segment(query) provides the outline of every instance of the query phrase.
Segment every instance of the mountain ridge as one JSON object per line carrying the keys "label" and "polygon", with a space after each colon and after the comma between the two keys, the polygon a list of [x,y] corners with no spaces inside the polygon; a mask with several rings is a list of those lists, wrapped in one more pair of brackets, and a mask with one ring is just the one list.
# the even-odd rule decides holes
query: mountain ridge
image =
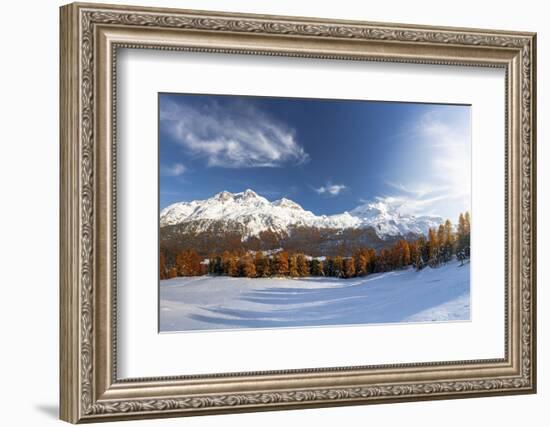
{"label": "mountain ridge", "polygon": [[302,227],[318,229],[328,229],[343,230],[372,228],[380,238],[423,234],[427,234],[429,228],[436,227],[443,222],[443,218],[438,216],[416,216],[402,213],[382,201],[368,202],[350,211],[332,215],[316,215],[312,212],[304,209],[301,205],[287,198],[282,198],[271,202],[250,189],[235,193],[222,191],[207,199],[173,203],[160,211],[160,227],[189,224],[193,226],[194,232],[200,233],[214,226],[221,231],[226,223],[234,227],[237,223],[241,229],[243,239],[255,237],[266,231],[282,235],[293,229]]}

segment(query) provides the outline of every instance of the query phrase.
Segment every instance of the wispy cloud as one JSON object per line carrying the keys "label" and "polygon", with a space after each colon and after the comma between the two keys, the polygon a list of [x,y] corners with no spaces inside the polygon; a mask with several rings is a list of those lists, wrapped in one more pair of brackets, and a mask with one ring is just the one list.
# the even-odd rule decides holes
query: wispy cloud
{"label": "wispy cloud", "polygon": [[164,166],[161,168],[161,172],[163,175],[170,176],[174,177],[179,176],[185,173],[187,169],[184,165],[180,163],[178,163],[168,166]]}
{"label": "wispy cloud", "polygon": [[386,181],[386,184],[399,192],[407,194],[418,198],[422,198],[434,193],[445,192],[451,190],[450,186],[446,185],[436,185],[424,183],[415,183],[406,185],[401,183],[397,183],[390,181]]}
{"label": "wispy cloud", "polygon": [[309,156],[297,141],[295,131],[274,118],[266,112],[242,101],[233,101],[222,106],[215,102],[208,102],[199,107],[168,102],[162,103],[160,114],[161,123],[185,149],[194,155],[205,159],[208,166],[230,168],[275,167],[291,164],[300,164],[309,161]]}
{"label": "wispy cloud", "polygon": [[426,214],[436,214],[454,205],[459,209],[468,209],[470,194],[470,139],[469,128],[466,123],[449,117],[442,116],[438,110],[433,110],[425,115],[405,133],[399,136],[408,140],[418,148],[418,157],[419,167],[414,169],[414,173],[403,176],[398,180],[389,180],[385,182],[388,188],[387,194],[379,199],[403,212],[417,215]]}
{"label": "wispy cloud", "polygon": [[426,149],[433,153],[429,166],[434,187],[428,195],[445,195],[448,202],[452,202],[463,209],[470,209],[471,183],[471,138],[469,122],[445,120],[436,113],[436,111],[424,116],[420,124],[420,133],[426,144]]}
{"label": "wispy cloud", "polygon": [[333,184],[327,183],[326,185],[316,188],[313,190],[319,194],[324,194],[332,196],[336,196],[346,189],[347,188],[345,185],[341,184]]}

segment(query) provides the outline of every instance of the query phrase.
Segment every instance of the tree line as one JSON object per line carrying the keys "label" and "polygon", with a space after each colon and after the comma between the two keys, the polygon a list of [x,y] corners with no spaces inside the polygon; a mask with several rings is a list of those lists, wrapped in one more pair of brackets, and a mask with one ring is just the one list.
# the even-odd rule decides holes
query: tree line
{"label": "tree line", "polygon": [[184,250],[176,254],[173,264],[167,266],[165,253],[161,249],[159,267],[161,280],[182,276],[197,276],[206,274],[253,278],[276,277],[286,276],[295,277],[320,276],[346,278],[359,277],[374,273],[391,271],[412,266],[417,270],[421,270],[427,266],[435,268],[456,258],[463,263],[470,258],[470,213],[460,213],[456,230],[449,219],[437,228],[430,228],[426,238],[423,234],[414,240],[400,239],[390,247],[377,251],[372,248],[360,248],[348,256],[312,257],[300,252],[290,252],[285,250],[270,254],[259,251],[224,251],[220,254],[213,254],[204,261],[195,250]]}

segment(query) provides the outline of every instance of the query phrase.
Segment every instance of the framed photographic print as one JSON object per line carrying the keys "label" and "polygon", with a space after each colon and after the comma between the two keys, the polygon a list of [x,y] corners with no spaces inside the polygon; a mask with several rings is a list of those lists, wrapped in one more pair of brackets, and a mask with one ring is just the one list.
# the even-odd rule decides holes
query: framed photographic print
{"label": "framed photographic print", "polygon": [[457,105],[349,100],[252,97],[161,93],[159,97],[160,227],[160,332],[224,329],[354,325],[396,322],[470,320],[470,105]]}
{"label": "framed photographic print", "polygon": [[72,423],[82,422],[527,393],[536,391],[536,333],[535,33],[450,28],[73,3],[61,8],[61,418]]}

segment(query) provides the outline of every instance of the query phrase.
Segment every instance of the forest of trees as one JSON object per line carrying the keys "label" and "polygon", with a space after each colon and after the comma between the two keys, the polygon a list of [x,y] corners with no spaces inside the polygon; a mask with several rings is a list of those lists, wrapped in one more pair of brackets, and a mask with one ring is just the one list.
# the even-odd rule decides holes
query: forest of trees
{"label": "forest of trees", "polygon": [[365,276],[372,273],[385,272],[412,266],[418,271],[427,266],[435,268],[456,258],[462,263],[470,257],[470,213],[460,214],[455,231],[451,222],[447,220],[437,228],[430,229],[427,237],[422,235],[414,240],[399,240],[390,247],[377,251],[371,248],[361,248],[346,256],[322,257],[312,257],[298,251],[290,252],[285,250],[270,254],[259,251],[224,251],[220,254],[212,254],[204,261],[194,250],[183,250],[175,256],[172,265],[167,264],[165,255],[161,248],[159,267],[161,280],[182,276],[196,276],[208,274],[255,278],[284,276],[295,277],[320,276],[346,278]]}

